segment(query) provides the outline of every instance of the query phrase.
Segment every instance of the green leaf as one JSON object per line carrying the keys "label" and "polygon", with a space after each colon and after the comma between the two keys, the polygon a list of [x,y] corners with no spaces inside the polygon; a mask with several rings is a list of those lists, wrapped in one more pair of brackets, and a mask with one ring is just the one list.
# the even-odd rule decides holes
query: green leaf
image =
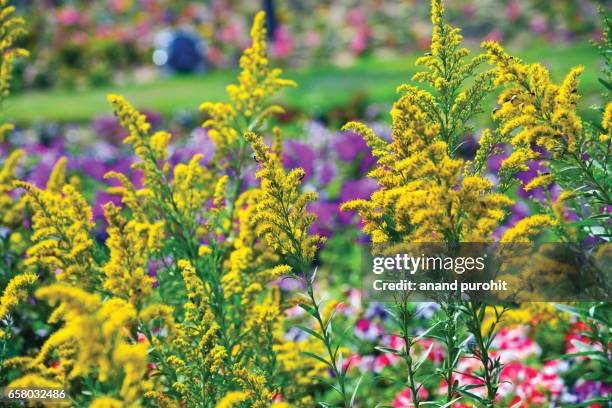
{"label": "green leaf", "polygon": [[565,312],[569,313],[576,316],[581,317],[583,318],[587,316],[587,314],[585,310],[570,306],[562,304],[554,304],[554,307],[559,310]]}
{"label": "green leaf", "polygon": [[608,403],[612,401],[612,395],[609,394],[608,397],[600,397],[591,399],[587,401],[579,402],[581,403],[571,405],[567,405],[566,408],[572,408],[587,407],[595,403],[608,402]]}
{"label": "green leaf", "polygon": [[361,375],[353,391],[350,403],[350,406],[353,407],[355,402],[355,397],[356,399],[357,392],[362,381],[364,375]]}
{"label": "green leaf", "polygon": [[606,80],[602,78],[598,78],[598,81],[605,87],[610,91],[612,91],[612,84]]}
{"label": "green leaf", "polygon": [[316,309],[311,306],[306,304],[301,303],[297,305],[307,312],[307,313],[316,318],[318,314],[316,310]]}
{"label": "green leaf", "polygon": [[416,337],[414,338],[414,342],[418,341],[423,338],[425,337],[435,328],[442,322],[440,321],[438,321],[426,330]]}
{"label": "green leaf", "polygon": [[481,403],[483,403],[484,399],[476,395],[461,388],[460,388],[456,391],[468,397],[476,400]]}
{"label": "green leaf", "polygon": [[424,353],[420,356],[418,361],[415,363],[414,367],[414,371],[418,370],[419,368],[424,362],[427,358],[433,348],[434,344],[433,342]]}

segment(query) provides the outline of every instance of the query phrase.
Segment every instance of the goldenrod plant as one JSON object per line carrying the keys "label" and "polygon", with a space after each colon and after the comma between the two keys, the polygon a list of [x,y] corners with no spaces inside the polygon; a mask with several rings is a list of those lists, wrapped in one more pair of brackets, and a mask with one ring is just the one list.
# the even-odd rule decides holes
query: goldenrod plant
{"label": "goldenrod plant", "polygon": [[[170,166],[167,149],[171,136],[166,131],[150,132],[150,123],[126,100],[117,94],[107,97],[128,136],[124,139],[140,160],[132,166],[143,173],[142,187],[136,187],[125,174],[110,172],[106,177],[118,179],[120,185],[109,190],[121,196],[122,208],[109,203],[105,207],[108,237],[103,247],[94,240],[91,208],[75,186],[65,182],[65,159],[58,162],[45,189],[18,180],[12,184],[25,191],[27,206],[33,213],[33,231],[25,265],[52,282],[36,291],[36,297],[56,307],[48,322],[61,328],[51,334],[36,356],[14,357],[3,362],[3,366],[23,373],[9,384],[10,388],[38,384],[66,389],[74,404],[100,407],[117,406],[233,406],[239,402],[249,407],[288,406],[312,407],[315,403],[308,389],[314,377],[322,375],[326,367],[321,361],[298,359],[300,351],[318,351],[322,346],[311,340],[300,344],[284,339],[284,310],[296,303],[270,283],[285,275],[302,272],[310,264],[322,239],[307,233],[315,217],[306,211],[306,204],[317,198],[312,192],[299,192],[303,169],[285,172],[276,153],[270,152],[259,134],[266,131],[266,119],[281,108],[264,104],[280,88],[294,83],[280,78],[280,70],[269,69],[266,54],[264,13],[256,15],[252,31],[253,44],[242,56],[238,84],[227,87],[231,103],[203,103],[202,110],[210,117],[204,123],[217,147],[217,156],[207,167],[198,153],[187,163]],[[11,283],[2,302],[3,312],[23,296],[23,287],[36,281],[36,275],[26,275]],[[260,165],[261,188],[247,188],[243,183],[243,172],[253,156],[247,152],[250,144]],[[3,173],[3,183],[10,183],[14,158]],[[275,149],[282,149],[279,129],[274,129]],[[154,277],[149,274],[149,264],[155,260],[160,266]]]}
{"label": "goldenrod plant", "polygon": [[[457,151],[461,138],[469,127],[470,119],[483,112],[479,103],[493,88],[494,71],[478,69],[488,58],[482,54],[467,60],[469,51],[461,46],[460,30],[444,22],[444,3],[434,0],[432,4],[432,16],[433,32],[430,53],[416,61],[418,65],[424,65],[427,69],[414,75],[413,81],[428,83],[432,92],[413,85],[401,85],[397,91],[402,94],[391,109],[392,133],[390,143],[378,137],[367,126],[352,121],[343,128],[361,133],[377,159],[377,166],[369,175],[378,182],[379,189],[367,200],[354,200],[343,204],[342,208],[348,211],[355,210],[364,221],[364,231],[370,235],[374,244],[396,244],[406,242],[444,242],[450,249],[462,242],[488,242],[493,240],[492,234],[504,219],[513,200],[494,187],[493,183],[482,175],[483,166],[497,143],[489,130],[483,132],[480,148],[473,163],[458,157]],[[460,387],[453,379],[456,366],[468,342],[464,320],[469,321],[468,330],[480,335],[480,319],[485,306],[463,305],[456,297],[440,301],[447,319],[439,325],[439,333],[430,333],[446,345],[446,358],[439,372],[446,382],[446,397],[440,404],[451,404],[459,398],[474,396],[468,388]],[[488,342],[479,342],[474,354],[483,361],[483,379],[487,387],[487,395],[479,401],[486,406],[494,406],[500,364],[487,355]],[[408,366],[408,384],[416,405],[419,400],[418,386],[415,381],[416,369],[410,362]],[[409,355],[412,341],[407,337],[405,354]],[[401,302],[395,307],[405,313]],[[400,332],[406,331],[399,325]]]}

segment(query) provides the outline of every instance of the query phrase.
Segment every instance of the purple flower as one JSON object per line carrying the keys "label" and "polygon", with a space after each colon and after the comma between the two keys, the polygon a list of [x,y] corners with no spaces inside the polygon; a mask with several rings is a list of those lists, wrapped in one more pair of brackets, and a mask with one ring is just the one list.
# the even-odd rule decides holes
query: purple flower
{"label": "purple flower", "polygon": [[95,221],[104,217],[104,211],[103,206],[110,202],[118,206],[121,204],[121,196],[112,195],[103,190],[97,190],[95,196],[94,203],[92,207],[92,214]]}
{"label": "purple flower", "polygon": [[334,147],[340,159],[344,161],[351,162],[357,158],[360,153],[368,151],[367,144],[359,134],[352,132],[346,132],[339,135],[334,143]]}
{"label": "purple flower", "polygon": [[337,169],[335,163],[330,161],[324,161],[322,162],[318,161],[315,166],[315,171],[317,175],[317,182],[322,185],[327,185],[332,182],[337,173]]}
{"label": "purple flower", "polygon": [[309,205],[308,209],[317,215],[317,219],[311,228],[311,232],[319,234],[323,236],[328,237],[332,235],[335,229],[335,224],[337,223],[338,209],[338,203],[322,201],[317,201]]}
{"label": "purple flower", "polygon": [[369,320],[377,318],[384,320],[389,316],[388,312],[384,305],[378,302],[370,302],[365,312],[364,317]]}
{"label": "purple flower", "polygon": [[585,401],[591,398],[607,395],[612,392],[612,386],[606,384],[601,382],[587,381],[589,380],[579,379],[574,386],[573,390],[573,394],[578,398],[578,402]]}
{"label": "purple flower", "polygon": [[119,142],[124,139],[128,135],[127,131],[122,128],[119,123],[116,117],[112,116],[102,116],[93,119],[91,125],[92,131],[97,135],[110,141]]}
{"label": "purple flower", "polygon": [[305,173],[304,181],[309,179],[312,177],[314,170],[315,153],[313,149],[305,143],[292,140],[285,144],[283,159],[283,165],[287,168],[291,169],[301,167]]}
{"label": "purple flower", "polygon": [[[373,179],[367,178],[357,180],[350,180],[344,183],[339,196],[339,202],[342,203],[356,199],[366,199],[370,197],[373,192],[377,190],[377,184]],[[354,214],[353,212],[340,212],[339,217],[342,222],[346,224],[350,223]]]}
{"label": "purple flower", "polygon": [[491,155],[488,160],[488,164],[489,170],[495,173],[497,173],[501,167],[502,162],[508,157],[508,153],[499,153],[497,154]]}

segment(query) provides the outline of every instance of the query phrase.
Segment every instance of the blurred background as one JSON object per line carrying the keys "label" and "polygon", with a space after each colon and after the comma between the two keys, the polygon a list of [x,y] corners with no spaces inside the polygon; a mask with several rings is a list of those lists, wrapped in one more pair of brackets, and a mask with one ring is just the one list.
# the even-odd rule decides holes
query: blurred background
{"label": "blurred background", "polygon": [[[124,93],[138,105],[147,107],[165,115],[177,115],[184,109],[192,111],[203,100],[224,98],[224,86],[233,75],[242,50],[248,46],[250,22],[256,11],[262,9],[268,11],[269,51],[275,65],[286,67],[290,77],[300,82],[300,88],[283,94],[287,106],[316,117],[334,115],[344,108],[349,115],[367,103],[391,101],[396,84],[409,80],[414,60],[428,47],[430,34],[429,1],[423,0],[281,0],[117,0],[97,1],[75,0],[15,0],[18,13],[26,18],[30,31],[23,44],[33,55],[19,65],[14,80],[14,96],[5,114],[22,125],[39,121],[82,122],[107,109],[104,96],[109,90]],[[496,39],[527,59],[541,59],[562,71],[573,64],[581,63],[597,70],[597,52],[588,42],[602,37],[597,7],[610,8],[610,0],[449,0],[447,6],[450,22],[461,27],[470,47],[476,48],[483,39]]]}

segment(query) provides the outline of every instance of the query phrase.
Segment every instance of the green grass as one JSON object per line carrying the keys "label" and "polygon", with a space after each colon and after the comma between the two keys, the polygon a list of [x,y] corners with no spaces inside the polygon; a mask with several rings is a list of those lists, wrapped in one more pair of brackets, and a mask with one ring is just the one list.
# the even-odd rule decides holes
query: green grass
{"label": "green grass", "polygon": [[[48,121],[86,121],[96,115],[109,114],[111,111],[105,96],[110,93],[121,93],[139,108],[148,108],[166,115],[181,110],[195,110],[203,100],[226,100],[225,85],[233,80],[236,72],[227,70],[194,76],[180,76],[161,78],[151,83],[118,85],[82,91],[58,90],[25,92],[10,97],[5,105],[5,118],[20,124]],[[385,60],[366,58],[359,60],[351,67],[343,68],[325,66],[299,70],[288,70],[284,76],[298,82],[299,88],[284,91],[280,98],[283,103],[312,115],[346,104],[358,92],[364,92],[369,102],[391,102],[395,97],[395,90],[398,85],[409,80],[415,70],[414,61],[419,55],[414,54],[403,57]],[[510,50],[530,62],[540,61],[551,69],[554,78],[560,81],[565,73],[574,65],[582,64],[587,68],[582,79],[582,92],[588,95],[598,93],[597,78],[601,61],[593,45],[585,44],[563,46],[548,44],[532,44],[528,50]]]}

